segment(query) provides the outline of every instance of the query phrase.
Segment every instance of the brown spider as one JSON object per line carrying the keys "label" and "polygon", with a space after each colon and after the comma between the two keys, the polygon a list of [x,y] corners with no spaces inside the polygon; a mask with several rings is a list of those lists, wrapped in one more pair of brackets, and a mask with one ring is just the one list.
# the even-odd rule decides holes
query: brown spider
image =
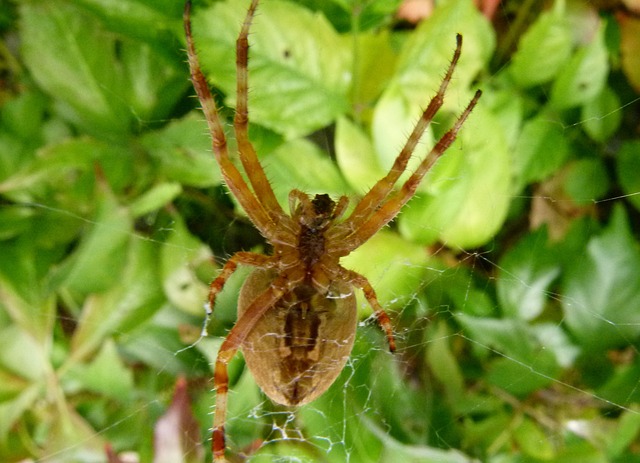
{"label": "brown spider", "polygon": [[455,52],[437,93],[428,105],[387,175],[376,183],[345,218],[349,199],[344,195],[335,203],[326,193],[311,197],[299,190],[292,190],[289,195],[289,213],[285,212],[278,202],[248,136],[248,33],[259,0],[252,0],[236,43],[237,63],[237,102],[234,125],[240,159],[249,183],[230,159],[222,123],[198,60],[191,32],[190,14],[191,3],[187,0],[184,15],[187,49],[192,81],[203,109],[212,138],[213,151],[227,186],[246,212],[250,220],[273,246],[273,256],[241,251],[230,257],[219,275],[210,285],[208,312],[213,309],[216,297],[239,264],[256,267],[243,285],[238,302],[238,320],[221,345],[215,364],[214,383],[217,394],[212,440],[212,449],[215,462],[225,462],[225,438],[224,431],[228,385],[227,365],[239,348],[243,349],[245,360],[257,383],[270,399],[285,406],[300,405],[314,400],[332,384],[346,363],[354,343],[357,320],[356,302],[353,287],[361,289],[385,332],[392,352],[396,347],[389,318],[378,302],[375,291],[365,277],[340,265],[340,259],[359,247],[393,219],[412,196],[425,175],[456,138],[458,132],[482,95],[479,90],[448,132],[440,139],[406,182],[395,192],[394,186],[407,167],[407,163],[422,135],[443,103],[444,95],[461,52],[462,37],[458,34]]}

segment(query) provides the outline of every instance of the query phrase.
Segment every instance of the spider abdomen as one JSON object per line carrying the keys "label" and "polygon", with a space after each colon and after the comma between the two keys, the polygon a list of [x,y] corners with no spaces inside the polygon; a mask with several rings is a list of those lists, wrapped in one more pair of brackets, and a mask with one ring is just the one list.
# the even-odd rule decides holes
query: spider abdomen
{"label": "spider abdomen", "polygon": [[[257,383],[269,398],[277,403],[290,406],[308,403],[323,393],[335,380],[344,366],[352,350],[357,324],[357,314],[355,297],[352,290],[344,284],[333,284],[328,294],[322,294],[312,286],[303,284],[283,296],[256,324],[242,345],[245,360]],[[253,300],[267,288],[277,275],[277,271],[257,269],[249,275],[241,291],[238,306],[239,318]],[[331,297],[334,293],[340,297]]]}

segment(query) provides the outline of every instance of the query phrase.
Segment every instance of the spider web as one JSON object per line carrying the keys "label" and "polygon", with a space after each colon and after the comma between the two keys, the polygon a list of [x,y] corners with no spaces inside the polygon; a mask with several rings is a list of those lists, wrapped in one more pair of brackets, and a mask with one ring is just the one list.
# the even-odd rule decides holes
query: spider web
{"label": "spider web", "polygon": [[[353,353],[341,376],[324,396],[297,411],[275,407],[259,390],[238,355],[230,367],[231,385],[227,426],[228,447],[234,452],[255,453],[254,461],[511,461],[522,455],[560,461],[572,452],[620,459],[633,454],[639,426],[637,356],[638,305],[637,230],[629,223],[637,214],[630,205],[640,191],[581,197],[600,217],[581,221],[576,231],[554,221],[547,231],[523,232],[513,224],[475,252],[445,240],[416,259],[392,253],[369,269],[362,263],[374,258],[369,250],[344,265],[367,274],[393,318],[398,350],[392,355],[364,300],[358,301],[363,313]],[[141,277],[128,283],[137,289],[157,276],[142,278],[144,264],[154,252],[162,253],[167,271],[160,290],[169,296],[151,316],[129,319],[127,300],[135,292],[123,291],[90,297],[78,307],[56,312],[56,339],[69,339],[64,330],[85,332],[88,338],[72,341],[88,350],[84,353],[74,352],[74,345],[60,345],[50,358],[32,359],[44,351],[33,344],[37,336],[27,336],[4,319],[2,372],[24,372],[19,365],[29,365],[34,378],[48,377],[42,371],[63,366],[71,353],[83,359],[74,368],[48,376],[62,381],[51,390],[65,393],[67,399],[58,401],[44,394],[17,431],[35,436],[37,462],[105,461],[104,442],[116,442],[120,461],[171,460],[170,449],[183,451],[180,457],[203,461],[195,446],[169,440],[169,431],[154,440],[151,430],[172,402],[177,403],[173,431],[186,429],[185,409],[196,414],[201,442],[206,441],[213,402],[210,370],[223,334],[233,320],[236,294],[247,271],[233,277],[220,299],[206,337],[201,336],[202,306],[208,278],[213,274],[207,249],[175,214],[162,221],[148,214],[139,228],[156,227],[152,233],[133,231],[107,214],[88,219],[71,208],[53,207],[44,202],[18,203],[49,218],[83,226],[102,245],[116,236],[145,249],[139,262],[128,261],[122,277]],[[536,204],[544,211],[575,207],[575,200],[555,197],[552,181],[528,190],[531,195],[510,194],[510,203]],[[177,374],[187,375],[192,396],[189,404],[171,398]],[[603,119],[614,113],[637,114],[638,98],[627,94],[617,107],[598,114]],[[277,155],[267,160],[268,175],[285,193],[291,186],[282,186]],[[238,238],[225,230],[215,259],[222,261]],[[384,247],[381,240],[394,240],[407,225],[396,224],[373,243]],[[560,130],[573,135],[593,119],[585,116]],[[29,315],[35,325],[47,325],[47,311],[39,308]],[[2,290],[3,308],[14,307],[11,288]],[[142,433],[148,437],[130,440],[139,446],[127,447],[126,437]],[[320,142],[332,151],[332,140],[323,133]],[[294,187],[309,190],[298,176]],[[142,453],[120,451],[125,448],[144,448]],[[548,236],[556,232],[565,237],[558,242]],[[421,223],[417,229],[427,230],[438,226]],[[109,298],[123,297],[119,309]],[[510,232],[519,239],[506,246]],[[7,399],[3,416],[14,403]],[[497,81],[490,79],[482,84],[488,88]],[[76,301],[68,294],[64,306]],[[455,92],[452,100],[465,104]],[[618,310],[599,310],[614,305]],[[474,132],[473,122],[465,129]]]}

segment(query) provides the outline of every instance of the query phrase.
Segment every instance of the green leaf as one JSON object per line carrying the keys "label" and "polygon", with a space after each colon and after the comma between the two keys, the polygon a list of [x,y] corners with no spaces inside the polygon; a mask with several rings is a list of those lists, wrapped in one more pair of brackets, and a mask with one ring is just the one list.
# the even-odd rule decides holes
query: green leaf
{"label": "green leaf", "polygon": [[124,93],[124,84],[120,66],[115,66],[114,45],[113,39],[100,32],[99,25],[73,7],[60,3],[46,2],[48,3],[22,3],[21,8],[24,58],[39,85],[62,102],[60,109],[67,118],[89,130],[120,134],[128,132],[131,121],[131,116],[122,99],[112,97]]}
{"label": "green leaf", "polygon": [[555,455],[554,446],[550,440],[537,423],[526,417],[514,431],[514,438],[521,451],[528,457],[545,461],[551,460]]}
{"label": "green leaf", "polygon": [[108,338],[102,345],[96,356],[88,365],[78,364],[66,373],[63,380],[67,383],[67,387],[91,391],[121,402],[126,402],[132,393],[134,384],[132,371],[128,369],[119,356],[115,343]]}
{"label": "green leaf", "polygon": [[25,412],[32,407],[41,396],[49,368],[48,358],[50,353],[47,347],[50,343],[37,340],[28,332],[24,330],[17,324],[13,324],[0,330],[0,372],[4,382],[0,388],[0,397],[4,397],[0,404],[0,440],[5,441],[9,433],[15,430],[14,425]]}
{"label": "green leaf", "polygon": [[564,189],[577,204],[584,205],[594,204],[593,202],[604,197],[609,189],[610,183],[605,164],[602,159],[582,159],[570,164],[568,167],[564,181]]}
{"label": "green leaf", "polygon": [[[633,359],[632,363],[615,366],[614,371],[610,374],[606,365],[604,369],[602,369],[603,363],[598,361],[594,372],[598,376],[598,380],[602,379],[607,381],[597,389],[596,395],[613,404],[619,404],[624,407],[635,406],[640,400],[640,390],[637,389],[637,380],[640,374],[640,363],[637,359]],[[603,378],[603,370],[607,376]]]}
{"label": "green leaf", "polygon": [[40,343],[36,340],[27,332],[23,330],[17,324],[13,324],[0,331],[0,369],[7,372],[10,372],[29,382],[36,382],[43,381],[48,370],[48,357],[49,353],[45,343]]}
{"label": "green leaf", "polygon": [[57,109],[65,118],[88,132],[107,139],[125,135],[134,129],[140,120],[144,121],[165,115],[188,85],[178,63],[171,63],[153,53],[149,47],[129,40],[120,41],[113,34],[106,32],[95,18],[68,4],[57,2],[23,3],[20,7],[24,58],[33,76],[41,87],[56,98]]}
{"label": "green leaf", "polygon": [[104,339],[114,334],[133,330],[154,314],[165,300],[162,290],[159,270],[157,244],[146,240],[132,239],[127,244],[125,256],[121,257],[122,273],[117,274],[119,284],[112,284],[106,292],[88,297],[85,301],[77,328],[73,335],[71,360],[80,360],[98,348]]}
{"label": "green leaf", "polygon": [[[282,1],[270,1],[261,4],[259,13],[254,19],[250,37],[251,46],[250,61],[250,86],[252,90],[249,100],[251,120],[284,135],[288,138],[304,135],[329,124],[348,110],[347,94],[350,83],[350,69],[351,57],[348,42],[344,41],[322,15],[313,13],[293,3]],[[229,96],[230,102],[234,106],[235,96],[235,42],[246,11],[247,2],[229,1],[194,13],[193,28],[196,45],[203,68],[207,71],[213,83],[221,88]]]}
{"label": "green leaf", "polygon": [[0,241],[5,241],[20,235],[31,226],[31,222],[30,218],[33,217],[34,213],[32,209],[19,205],[12,206],[10,205],[6,205],[0,206]]}
{"label": "green leaf", "polygon": [[314,144],[305,139],[295,139],[282,144],[274,151],[264,156],[261,160],[265,166],[265,170],[280,203],[288,210],[288,194],[293,189],[298,189],[308,194],[318,194],[327,193],[334,197],[347,193],[349,189],[342,176],[329,156]]}
{"label": "green leaf", "polygon": [[458,266],[450,267],[448,261],[445,256],[439,266],[433,266],[435,262],[430,265],[428,276],[425,280],[425,292],[431,304],[437,306],[445,304],[449,305],[449,298],[452,302],[451,305],[468,315],[484,317],[497,316],[496,304],[492,294],[487,289],[487,285],[483,278],[476,279],[470,268]]}
{"label": "green leaf", "polygon": [[[502,132],[493,130],[498,123],[479,103],[459,134],[459,138],[425,178],[422,186],[430,195],[419,193],[401,213],[398,220],[402,234],[413,241],[429,245],[438,239],[455,248],[475,247],[485,243],[494,236],[504,221],[511,198],[510,158]],[[494,133],[492,137],[476,136],[488,132]]]}
{"label": "green leaf", "polygon": [[186,228],[182,218],[176,215],[172,225],[172,231],[161,251],[161,268],[163,287],[169,301],[180,309],[198,316],[204,315],[204,304],[209,291],[209,286],[198,279],[195,270],[196,263],[211,260],[211,252],[202,243],[192,236]]}
{"label": "green leaf", "polygon": [[[61,461],[69,462],[86,461],[93,461],[104,457],[104,441],[102,435],[95,430],[85,418],[81,416],[70,403],[63,402],[56,404],[56,408],[50,407],[51,418],[48,424],[43,446],[39,449],[38,458],[48,458],[53,454]],[[82,445],[78,445],[80,441]]]}
{"label": "green leaf", "polygon": [[168,203],[177,197],[183,189],[179,183],[163,183],[155,186],[143,194],[130,205],[130,210],[133,217],[139,217],[149,213],[155,211]]}
{"label": "green leaf", "polygon": [[636,140],[630,140],[623,143],[618,153],[616,165],[616,170],[619,182],[625,195],[629,195],[625,198],[638,210],[640,210],[640,176],[636,174],[640,171],[640,141]]}
{"label": "green leaf", "polygon": [[116,2],[109,0],[77,0],[75,3],[90,11],[99,18],[109,30],[135,38],[143,40],[154,47],[154,51],[164,54],[168,57],[175,58],[180,55],[181,50],[176,50],[175,37],[183,37],[184,33],[180,19],[184,6],[181,2],[176,2],[172,0],[120,0]]}
{"label": "green leaf", "polygon": [[604,29],[602,25],[591,43],[579,49],[563,66],[552,86],[551,93],[551,103],[555,108],[564,109],[584,104],[594,99],[604,88],[609,70],[607,50],[604,41]]}
{"label": "green leaf", "polygon": [[616,93],[608,86],[605,86],[597,96],[587,102],[582,106],[581,115],[582,124],[586,133],[595,141],[602,143],[606,141],[619,129],[622,119],[622,115],[620,99]]}
{"label": "green leaf", "polygon": [[[51,204],[51,191],[58,189],[55,206],[64,207],[68,205],[67,210],[84,210],[83,206],[89,201],[94,201],[95,175],[95,164],[99,163],[104,169],[105,176],[117,184],[128,181],[131,174],[128,153],[121,148],[117,148],[91,138],[68,138],[56,143],[49,143],[38,151],[38,156],[11,175],[1,186],[4,191],[18,197],[38,198]],[[62,184],[66,184],[64,189],[58,188]],[[70,182],[71,177],[74,181]]]}
{"label": "green leaf", "polygon": [[523,396],[550,384],[559,371],[557,360],[552,352],[548,351],[533,329],[520,320],[512,319],[495,319],[472,317],[460,313],[455,316],[478,348],[500,353],[500,357],[491,361],[487,380],[493,384],[513,394]]}
{"label": "green leaf", "polygon": [[526,100],[525,95],[518,93],[514,94],[514,90],[513,85],[504,74],[496,76],[496,84],[504,88],[499,88],[491,92],[485,92],[482,97],[482,105],[490,109],[497,121],[498,125],[496,128],[500,127],[504,133],[505,138],[509,147],[513,147],[521,133],[525,110]]}
{"label": "green leaf", "polygon": [[51,340],[51,330],[55,323],[56,305],[55,297],[50,294],[46,285],[42,280],[45,273],[49,271],[49,266],[53,264],[47,257],[46,253],[33,246],[32,229],[17,239],[4,242],[0,242],[0,284],[0,313],[4,314],[39,343],[48,344]]}
{"label": "green leaf", "polygon": [[452,349],[450,336],[452,336],[445,324],[440,321],[435,331],[435,336],[428,346],[427,355],[426,357],[430,368],[436,378],[441,383],[448,398],[451,403],[455,403],[463,398],[464,394],[464,378],[463,373]]}
{"label": "green leaf", "polygon": [[[421,247],[404,240],[396,234],[381,230],[367,242],[342,260],[342,264],[347,268],[354,270],[365,275],[375,288],[379,301],[384,308],[391,304],[397,307],[401,307],[408,303],[413,294],[420,288],[426,271],[425,266],[428,261],[428,257]],[[357,295],[360,302],[359,307],[367,314],[371,313],[371,308],[358,290]]]}
{"label": "green leaf", "polygon": [[[191,327],[192,318],[183,313],[169,307],[163,307],[160,311],[157,304],[152,311],[139,311],[140,317],[128,326],[131,330],[124,335],[119,336],[118,346],[126,358],[132,359],[137,363],[146,365],[151,372],[162,372],[173,376],[184,375],[191,377],[206,377],[210,379],[212,373],[210,367],[214,362],[215,357],[207,363],[202,352],[205,348],[210,348],[211,344],[207,338],[203,338],[197,341],[197,350],[194,344],[186,346],[177,327]],[[155,315],[152,319],[148,321],[149,315]],[[212,392],[207,388],[207,393]]]}
{"label": "green leaf", "polygon": [[[352,31],[353,39],[354,59],[355,63],[353,81],[351,88],[351,104],[354,109],[354,117],[359,120],[369,120],[370,112],[374,105],[375,101],[386,87],[393,75],[397,58],[397,54],[392,45],[392,37],[388,30],[383,29],[375,32],[364,32]],[[359,17],[360,24],[364,23],[365,18]],[[387,0],[382,0],[387,3],[392,3]]]}
{"label": "green leaf", "polygon": [[545,115],[539,115],[525,123],[516,144],[513,157],[515,176],[514,192],[519,193],[527,184],[543,180],[559,169],[566,161],[571,153],[562,125],[549,120]]}
{"label": "green leaf", "polygon": [[566,446],[558,451],[556,458],[556,461],[564,463],[610,463],[610,461],[600,448],[592,443],[581,439],[575,439],[568,442]]}
{"label": "green leaf", "polygon": [[55,272],[52,279],[52,283],[55,288],[62,285],[71,290],[84,294],[102,291],[110,287],[121,278],[120,274],[124,267],[128,241],[132,233],[132,220],[128,210],[120,206],[105,185],[100,185],[99,202],[97,213],[90,230],[85,234],[79,247]]}
{"label": "green leaf", "polygon": [[[384,93],[376,105],[371,131],[380,164],[384,169],[390,168],[395,158],[406,141],[408,135],[440,84],[442,77],[450,62],[455,46],[455,38],[458,31],[464,31],[464,40],[460,59],[445,98],[443,112],[460,112],[473,93],[468,90],[476,75],[488,60],[496,41],[486,21],[479,13],[470,0],[455,0],[441,5],[427,21],[423,21],[404,44],[396,64],[396,70]],[[428,148],[424,146],[415,153],[415,157],[422,157]]]}
{"label": "green leaf", "polygon": [[610,433],[607,446],[607,453],[610,458],[618,458],[623,457],[624,452],[630,447],[637,438],[640,433],[640,415],[635,408],[634,409],[624,410],[615,428],[615,432]]}
{"label": "green leaf", "polygon": [[[45,117],[47,99],[40,93],[33,91],[27,91],[18,95],[13,99],[8,101],[3,104],[0,119],[2,128],[18,138],[23,142],[30,144],[35,148],[41,141],[43,121]],[[8,151],[0,156],[10,155]],[[24,160],[18,158],[17,161]]]}
{"label": "green leaf", "polygon": [[4,444],[11,435],[12,431],[15,432],[14,426],[23,414],[34,406],[41,397],[42,391],[42,383],[35,383],[22,387],[18,395],[10,400],[0,402],[0,437],[3,441],[0,441],[0,449],[6,445]]}
{"label": "green leaf", "polygon": [[148,133],[142,137],[141,143],[158,163],[159,175],[176,182],[201,188],[219,184],[221,180],[220,170],[211,149],[211,139],[201,114],[193,112],[178,121],[173,121],[161,130]]}
{"label": "green leaf", "polygon": [[546,230],[542,229],[523,238],[503,257],[498,266],[500,270],[499,277],[497,281],[497,293],[501,308],[506,316],[530,320],[538,317],[543,310],[549,296],[548,292],[551,285],[560,274],[560,266],[557,260],[557,251],[549,246]]}
{"label": "green leaf", "polygon": [[630,232],[626,215],[622,207],[616,207],[607,228],[598,236],[591,238],[584,254],[571,262],[566,270],[563,280],[564,295],[562,302],[566,324],[577,340],[589,351],[612,348],[625,344],[640,335],[640,313],[637,309],[640,305],[640,251]]}
{"label": "green leaf", "polygon": [[518,49],[513,56],[509,70],[517,84],[522,87],[530,87],[551,81],[565,64],[570,56],[572,45],[572,39],[571,24],[562,13],[561,9],[557,6],[552,10],[543,12],[522,37],[518,44]]}
{"label": "green leaf", "polygon": [[375,161],[374,148],[371,141],[360,127],[347,118],[342,117],[337,120],[335,139],[336,160],[345,178],[349,183],[353,190],[363,194],[381,178],[386,174]]}

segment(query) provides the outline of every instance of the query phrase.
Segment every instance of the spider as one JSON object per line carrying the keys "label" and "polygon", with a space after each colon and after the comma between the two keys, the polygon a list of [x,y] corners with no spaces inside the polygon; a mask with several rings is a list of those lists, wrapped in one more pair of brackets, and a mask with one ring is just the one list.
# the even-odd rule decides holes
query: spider
{"label": "spider", "polygon": [[191,31],[191,1],[186,0],[184,21],[191,78],[205,116],[212,139],[212,148],[226,185],[246,212],[249,218],[273,248],[272,256],[240,251],[230,257],[210,286],[207,311],[212,312],[218,294],[239,264],[255,267],[240,291],[237,321],[222,343],[215,363],[214,378],[216,401],[212,438],[212,450],[215,462],[225,462],[225,420],[228,385],[227,365],[239,348],[243,350],[246,363],[259,386],[272,401],[287,406],[302,405],[313,400],[327,390],[344,367],[353,347],[357,322],[357,312],[354,288],[362,290],[386,335],[390,350],[396,350],[390,319],[378,302],[374,289],[364,276],[341,266],[340,259],[359,247],[393,219],[413,196],[423,177],[456,138],[458,132],[482,95],[480,89],[455,122],[399,189],[394,189],[422,135],[443,103],[445,93],[461,53],[462,38],[458,33],[456,48],[445,75],[436,94],[427,106],[389,172],[364,195],[347,215],[348,199],[345,195],[335,201],[325,193],[311,196],[295,189],[290,192],[288,214],[279,204],[248,137],[248,34],[259,0],[252,0],[236,41],[237,105],[233,123],[241,162],[247,181],[231,159],[219,113],[199,63]]}

